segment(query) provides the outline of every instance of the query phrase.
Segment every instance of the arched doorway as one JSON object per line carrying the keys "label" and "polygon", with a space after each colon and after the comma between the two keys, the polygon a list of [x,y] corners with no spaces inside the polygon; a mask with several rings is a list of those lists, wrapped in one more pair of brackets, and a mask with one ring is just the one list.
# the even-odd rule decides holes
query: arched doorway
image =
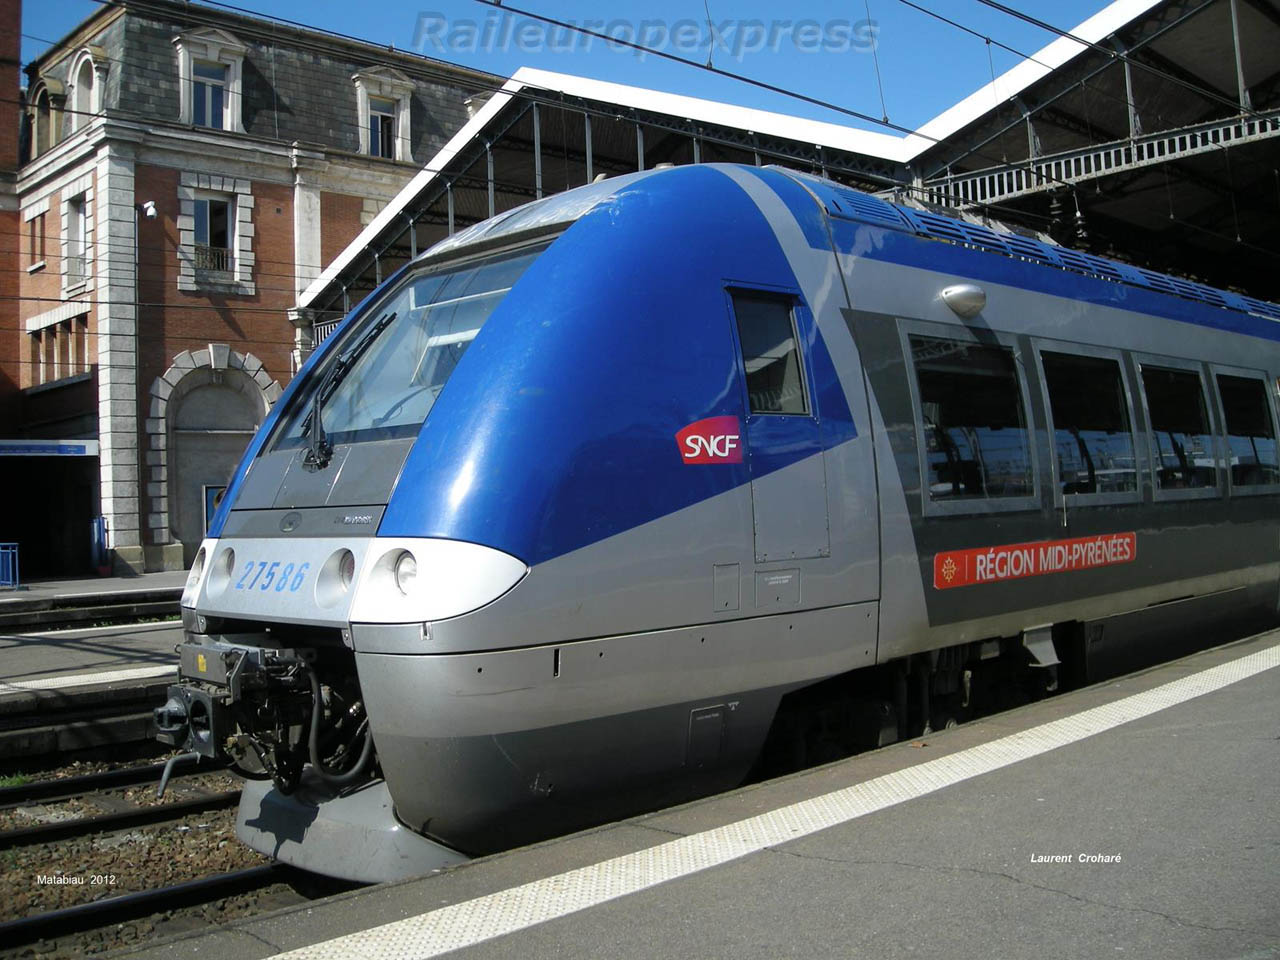
{"label": "arched doorway", "polygon": [[173,537],[183,544],[184,564],[190,565],[205,533],[207,521],[211,519],[212,499],[228,482],[254,432],[266,415],[267,401],[255,380],[239,370],[199,368],[186,373],[169,400],[170,451],[169,482],[170,527]]}

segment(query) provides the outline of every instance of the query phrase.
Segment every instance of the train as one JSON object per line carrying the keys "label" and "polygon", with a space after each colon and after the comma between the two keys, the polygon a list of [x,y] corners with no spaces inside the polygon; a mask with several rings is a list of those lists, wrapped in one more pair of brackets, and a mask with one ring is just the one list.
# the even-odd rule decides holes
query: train
{"label": "train", "polygon": [[754,777],[950,726],[981,705],[1081,685],[1140,648],[1175,649],[1176,637],[1261,629],[1280,620],[1280,459],[1277,452],[1280,307],[785,168],[702,163],[621,175],[529,203],[462,230],[421,253],[356,306],[300,370],[249,445],[195,559],[183,593],[179,675],[155,717],[160,739],[196,756],[229,760],[248,777],[236,825],[241,841],[317,873],[370,882],[403,877],[730,788]]}

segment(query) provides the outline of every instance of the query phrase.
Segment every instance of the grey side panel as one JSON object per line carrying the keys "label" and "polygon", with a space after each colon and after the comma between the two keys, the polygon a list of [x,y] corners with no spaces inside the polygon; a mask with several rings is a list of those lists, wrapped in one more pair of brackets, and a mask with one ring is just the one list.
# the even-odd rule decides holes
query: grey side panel
{"label": "grey side panel", "polygon": [[[376,628],[356,623],[352,628],[362,689],[367,693],[376,742],[384,735],[417,735],[429,726],[435,736],[478,736],[589,720],[658,705],[705,699],[717,701],[729,693],[806,682],[870,664],[875,649],[875,602],[840,607],[789,612],[740,621],[553,645],[472,653],[428,655],[435,641],[424,642],[418,625]],[[399,655],[371,651],[400,650]]]}
{"label": "grey side panel", "polygon": [[753,504],[755,557],[758,564],[773,561],[826,557],[830,554],[826,485],[825,457],[820,453],[797,462],[788,469],[752,478],[751,486]]}
{"label": "grey side panel", "polygon": [[758,571],[756,575],[755,592],[755,604],[758,611],[767,611],[801,605],[801,572],[797,569],[785,569],[787,570]]}
{"label": "grey side panel", "polygon": [[[730,621],[754,614],[755,572],[799,568],[804,582],[803,607],[807,609],[845,605],[858,596],[853,587],[863,582],[866,564],[876,558],[849,551],[826,558],[755,564],[752,537],[751,490],[745,485],[534,567],[513,590],[479,611],[432,624],[433,652],[456,652],[539,645],[702,624],[709,620]],[[727,590],[728,569],[721,572],[718,589],[714,568],[738,566],[740,609],[717,605],[715,592]],[[788,472],[805,466],[796,463],[777,472],[785,483]]]}
{"label": "grey side panel", "polygon": [[[482,853],[734,785],[754,763],[782,694],[804,683],[870,663],[874,659],[875,603],[826,610],[806,611],[688,629],[543,647],[458,655],[401,656],[363,652],[374,642],[388,643],[388,633],[356,625],[357,666],[377,748],[400,819],[410,826],[470,853]],[[406,627],[404,645],[424,646]]]}

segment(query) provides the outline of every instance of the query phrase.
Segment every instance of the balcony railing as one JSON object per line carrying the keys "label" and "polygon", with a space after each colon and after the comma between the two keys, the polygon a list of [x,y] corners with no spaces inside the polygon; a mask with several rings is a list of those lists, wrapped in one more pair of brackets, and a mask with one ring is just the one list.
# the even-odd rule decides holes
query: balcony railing
{"label": "balcony railing", "polygon": [[233,260],[230,249],[204,244],[196,243],[194,249],[194,265],[197,270],[213,272],[230,272],[233,268]]}

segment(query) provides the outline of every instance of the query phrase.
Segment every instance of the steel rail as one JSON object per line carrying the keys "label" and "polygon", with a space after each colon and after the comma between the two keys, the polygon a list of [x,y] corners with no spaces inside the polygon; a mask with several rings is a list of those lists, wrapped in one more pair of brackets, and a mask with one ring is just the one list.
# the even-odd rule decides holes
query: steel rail
{"label": "steel rail", "polygon": [[278,863],[273,863],[243,870],[214,875],[161,888],[125,894],[0,923],[0,942],[9,947],[27,944],[40,940],[50,933],[63,934],[80,932],[194,904],[204,903],[256,889],[279,881],[296,869]]}
{"label": "steel rail", "polygon": [[241,791],[235,790],[160,805],[141,807],[135,809],[0,831],[0,851],[31,844],[55,841],[87,834],[107,832],[138,826],[160,823],[193,813],[224,809],[238,803]]}
{"label": "steel rail", "polygon": [[[60,779],[42,780],[0,789],[0,810],[27,803],[70,799],[107,789],[159,782],[165,763],[156,763]],[[187,762],[176,766],[172,776],[183,777],[223,770],[226,765],[206,761],[203,765]]]}

